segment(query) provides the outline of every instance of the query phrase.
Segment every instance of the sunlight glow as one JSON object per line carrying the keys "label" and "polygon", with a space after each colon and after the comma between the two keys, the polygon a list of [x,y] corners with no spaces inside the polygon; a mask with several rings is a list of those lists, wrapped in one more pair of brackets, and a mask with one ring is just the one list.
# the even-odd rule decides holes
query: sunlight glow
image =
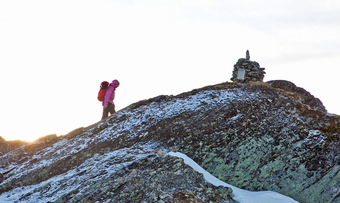
{"label": "sunlight glow", "polygon": [[229,81],[232,73],[233,66],[239,58],[244,57],[246,49],[250,50],[251,59],[259,62],[261,66],[266,68],[265,80],[283,79],[291,81],[310,92],[324,103],[329,112],[340,114],[339,97],[336,91],[339,87],[336,76],[340,73],[338,62],[339,56],[340,4],[333,1],[322,2],[315,0],[294,2],[294,6],[288,2],[259,1],[243,0],[235,2],[202,0],[171,1],[155,0],[140,1],[102,0],[47,1],[43,0],[19,1],[4,0],[0,2],[0,46],[1,66],[0,84],[2,99],[0,107],[1,117],[0,135],[8,140],[19,139],[32,141],[39,137],[50,134],[64,134],[77,128],[97,122],[101,117],[102,106],[95,98],[100,84],[104,80],[120,79],[121,84],[117,91],[115,102],[117,111],[137,101],[164,94],[177,94],[208,85]]}

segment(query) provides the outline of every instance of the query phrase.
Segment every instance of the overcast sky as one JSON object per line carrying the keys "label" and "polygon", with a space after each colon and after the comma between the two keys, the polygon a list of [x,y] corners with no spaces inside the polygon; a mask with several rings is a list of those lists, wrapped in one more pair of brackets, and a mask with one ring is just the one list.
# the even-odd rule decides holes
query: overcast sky
{"label": "overcast sky", "polygon": [[259,62],[266,70],[265,81],[280,79],[288,80],[305,89],[321,100],[330,113],[340,114],[339,78],[340,68],[340,0],[288,0],[284,1],[262,0],[136,0],[0,0],[0,93],[1,97],[0,114],[0,135],[8,140],[21,139],[30,141],[48,134],[64,134],[76,128],[89,125],[100,120],[102,112],[101,104],[96,98],[100,83],[105,80],[117,79],[122,83],[117,90],[115,102],[117,111],[135,102],[164,94],[177,94],[208,85],[229,81],[232,75],[233,66],[239,58],[245,57],[246,50],[250,50],[250,59]]}

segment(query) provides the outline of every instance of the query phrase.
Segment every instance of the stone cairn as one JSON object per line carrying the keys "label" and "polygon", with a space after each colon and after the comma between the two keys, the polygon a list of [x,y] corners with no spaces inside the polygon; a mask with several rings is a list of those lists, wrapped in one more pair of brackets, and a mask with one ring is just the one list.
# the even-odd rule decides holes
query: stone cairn
{"label": "stone cairn", "polygon": [[265,72],[264,69],[266,68],[261,68],[258,62],[250,60],[249,50],[247,50],[246,54],[246,58],[240,58],[234,66],[233,74],[231,80],[231,81],[241,83],[247,83],[250,81],[258,81],[263,82],[263,80]]}

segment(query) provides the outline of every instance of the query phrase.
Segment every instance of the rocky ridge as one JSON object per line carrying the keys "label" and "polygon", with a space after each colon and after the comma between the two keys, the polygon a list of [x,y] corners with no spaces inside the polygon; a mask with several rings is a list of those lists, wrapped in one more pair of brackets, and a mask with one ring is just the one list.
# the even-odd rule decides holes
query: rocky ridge
{"label": "rocky ridge", "polygon": [[266,83],[254,82],[246,84],[226,83],[209,86],[174,96],[164,95],[133,104],[102,121],[87,127],[77,129],[64,136],[51,135],[9,151],[0,156],[0,171],[2,175],[0,182],[0,200],[11,202],[177,202],[234,202],[231,189],[223,187],[216,187],[204,181],[203,176],[185,165],[181,159],[165,155],[170,151],[182,152],[194,160],[213,175],[230,184],[250,191],[272,190],[293,198],[300,202],[340,202],[339,145],[340,119],[338,115],[328,114],[321,101],[302,88],[296,87],[293,83],[286,81],[270,81]]}

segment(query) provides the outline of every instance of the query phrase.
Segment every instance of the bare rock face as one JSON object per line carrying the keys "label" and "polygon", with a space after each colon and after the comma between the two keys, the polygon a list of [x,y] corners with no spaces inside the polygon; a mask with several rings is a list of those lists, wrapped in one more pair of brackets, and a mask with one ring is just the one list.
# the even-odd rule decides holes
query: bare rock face
{"label": "bare rock face", "polygon": [[298,87],[293,83],[289,81],[283,80],[272,80],[274,81],[270,81],[266,82],[266,83],[275,88],[278,88],[286,91],[288,94],[299,95],[300,99],[302,100],[301,103],[304,104],[308,105],[310,109],[318,110],[323,112],[327,112],[321,101],[317,98],[316,98],[307,91],[304,89],[300,87]]}
{"label": "bare rock face", "polygon": [[19,140],[10,141],[6,141],[5,139],[0,136],[0,156],[5,154],[10,151],[20,147],[26,144],[27,144],[27,142]]}
{"label": "bare rock face", "polygon": [[223,187],[216,187],[204,181],[202,175],[185,165],[181,159],[166,154],[171,151],[181,152],[190,157],[206,170],[221,180],[234,186],[253,191],[270,190],[278,192],[301,202],[340,202],[340,120],[340,116],[328,113],[320,100],[314,97],[310,93],[288,81],[271,81],[267,83],[224,83],[193,90],[176,96],[160,96],[133,104],[102,121],[87,127],[77,129],[62,137],[48,136],[33,143],[14,148],[0,156],[0,199],[17,202],[100,202],[234,202],[231,189]]}

